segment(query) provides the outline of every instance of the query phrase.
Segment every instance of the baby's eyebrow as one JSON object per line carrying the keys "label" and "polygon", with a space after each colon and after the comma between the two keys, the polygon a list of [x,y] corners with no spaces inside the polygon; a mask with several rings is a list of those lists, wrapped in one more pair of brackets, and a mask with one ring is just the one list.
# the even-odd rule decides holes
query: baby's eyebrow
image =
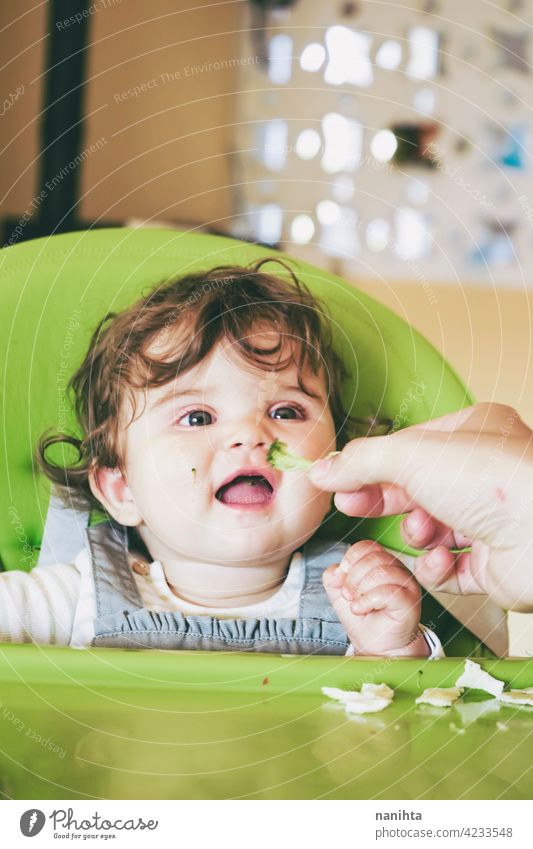
{"label": "baby's eyebrow", "polygon": [[320,398],[322,394],[313,392],[309,389],[304,386],[293,384],[289,385],[283,384],[280,388],[284,390],[290,391],[294,391],[302,393],[312,398]]}
{"label": "baby's eyebrow", "polygon": [[[211,387],[197,388],[190,387],[182,389],[174,388],[164,393],[156,400],[149,405],[149,409],[154,410],[173,400],[189,396],[196,396],[205,397],[212,394],[215,390],[215,387]],[[321,393],[315,393],[306,387],[295,384],[280,384],[279,387],[282,391],[292,391],[304,394],[312,398],[322,398]]]}
{"label": "baby's eyebrow", "polygon": [[192,387],[190,388],[178,389],[174,388],[164,393],[156,400],[152,402],[149,406],[150,409],[156,409],[169,402],[175,399],[193,395],[200,396],[206,395],[213,390],[209,387],[201,389]]}

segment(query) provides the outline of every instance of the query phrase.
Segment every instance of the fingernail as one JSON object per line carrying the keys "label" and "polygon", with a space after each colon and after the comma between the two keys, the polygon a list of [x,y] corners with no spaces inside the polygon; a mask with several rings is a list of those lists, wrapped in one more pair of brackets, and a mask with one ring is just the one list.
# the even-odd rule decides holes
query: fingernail
{"label": "fingernail", "polygon": [[310,476],[315,479],[320,479],[325,478],[328,474],[331,468],[332,464],[332,457],[326,457],[315,462],[309,471]]}
{"label": "fingernail", "polygon": [[344,586],[341,592],[341,593],[344,599],[348,600],[349,601],[353,601],[354,599],[354,593]]}

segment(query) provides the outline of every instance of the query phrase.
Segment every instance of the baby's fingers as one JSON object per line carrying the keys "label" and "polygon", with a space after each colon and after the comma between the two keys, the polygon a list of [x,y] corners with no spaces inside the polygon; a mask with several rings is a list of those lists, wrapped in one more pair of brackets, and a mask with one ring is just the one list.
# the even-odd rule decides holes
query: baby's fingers
{"label": "baby's fingers", "polygon": [[411,574],[394,558],[391,564],[381,564],[368,573],[362,578],[357,586],[352,592],[352,597],[363,595],[380,586],[387,585],[395,585],[407,588],[413,593],[418,593],[418,586],[417,582]]}
{"label": "baby's fingers", "polygon": [[350,546],[338,567],[337,580],[343,579],[345,586],[351,590],[355,589],[362,578],[376,567],[382,565],[390,565],[397,562],[396,558],[388,552],[379,544],[371,540],[362,540]]}
{"label": "baby's fingers", "polygon": [[350,605],[351,612],[356,615],[365,615],[376,611],[385,610],[391,614],[393,618],[403,618],[408,610],[417,611],[420,603],[418,594],[414,595],[408,587],[395,584],[383,584],[355,598]]}
{"label": "baby's fingers", "polygon": [[340,622],[344,624],[348,632],[353,616],[350,607],[350,599],[346,599],[343,594],[344,588],[345,573],[339,571],[339,564],[334,564],[324,571],[322,577],[325,590],[333,607],[339,618]]}
{"label": "baby's fingers", "polygon": [[341,590],[344,584],[345,574],[339,570],[339,563],[335,563],[325,569],[323,573],[322,578],[324,585],[330,593],[330,596],[336,597],[341,595]]}

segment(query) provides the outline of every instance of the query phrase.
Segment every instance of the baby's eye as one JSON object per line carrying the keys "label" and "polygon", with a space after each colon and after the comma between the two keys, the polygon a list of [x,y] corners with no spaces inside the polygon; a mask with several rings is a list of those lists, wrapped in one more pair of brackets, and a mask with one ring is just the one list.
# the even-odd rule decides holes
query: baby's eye
{"label": "baby's eye", "polygon": [[271,411],[271,417],[275,419],[304,419],[305,417],[304,411],[300,408],[296,406],[289,406],[280,406]]}
{"label": "baby's eye", "polygon": [[204,410],[193,410],[188,412],[180,418],[178,419],[178,423],[187,427],[200,427],[212,424],[214,420],[212,415],[208,412]]}

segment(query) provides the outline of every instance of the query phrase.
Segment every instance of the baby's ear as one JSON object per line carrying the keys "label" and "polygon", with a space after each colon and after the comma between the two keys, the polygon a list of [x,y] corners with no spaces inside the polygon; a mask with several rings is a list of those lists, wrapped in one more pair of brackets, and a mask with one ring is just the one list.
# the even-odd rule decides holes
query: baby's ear
{"label": "baby's ear", "polygon": [[89,485],[94,496],[101,502],[112,517],[122,525],[131,526],[137,526],[141,523],[142,519],[127,483],[125,476],[118,468],[96,467],[89,472]]}

